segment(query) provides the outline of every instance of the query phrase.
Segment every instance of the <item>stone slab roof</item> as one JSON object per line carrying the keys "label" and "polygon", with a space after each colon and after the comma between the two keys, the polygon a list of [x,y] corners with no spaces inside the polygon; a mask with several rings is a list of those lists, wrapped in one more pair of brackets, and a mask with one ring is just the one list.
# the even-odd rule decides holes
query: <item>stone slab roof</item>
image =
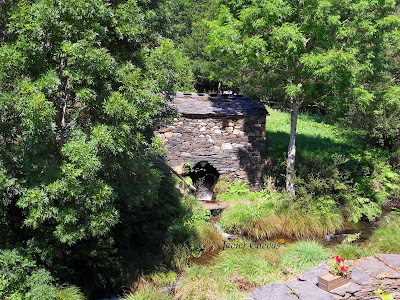
{"label": "stone slab roof", "polygon": [[231,116],[260,115],[267,115],[268,113],[263,105],[252,100],[248,97],[244,95],[240,96],[231,94],[227,95],[214,94],[188,93],[177,92],[175,97],[170,105],[181,115],[189,117],[208,117]]}

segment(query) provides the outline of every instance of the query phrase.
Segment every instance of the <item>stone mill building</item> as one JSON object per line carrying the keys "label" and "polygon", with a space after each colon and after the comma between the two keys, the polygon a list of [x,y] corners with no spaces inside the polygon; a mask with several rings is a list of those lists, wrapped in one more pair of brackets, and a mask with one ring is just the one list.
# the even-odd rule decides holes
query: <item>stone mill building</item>
{"label": "stone mill building", "polygon": [[192,166],[192,171],[186,175],[190,176],[195,184],[199,181],[210,190],[220,176],[227,176],[241,179],[250,184],[255,190],[262,187],[263,172],[265,152],[265,125],[267,112],[263,105],[251,101],[248,97],[231,95],[185,94],[178,92],[171,104],[179,116],[170,124],[154,133],[165,144],[167,151],[164,156],[165,161],[172,167],[176,169],[185,165]]}

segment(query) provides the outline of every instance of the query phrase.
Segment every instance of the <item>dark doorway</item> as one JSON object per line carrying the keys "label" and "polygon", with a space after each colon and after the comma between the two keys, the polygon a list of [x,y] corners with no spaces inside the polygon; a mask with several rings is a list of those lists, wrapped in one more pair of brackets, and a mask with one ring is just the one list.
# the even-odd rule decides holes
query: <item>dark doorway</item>
{"label": "dark doorway", "polygon": [[188,173],[193,182],[193,185],[197,188],[198,192],[197,196],[199,200],[209,201],[213,200],[213,190],[214,186],[217,182],[219,177],[219,173],[212,165],[205,161],[203,161],[198,163],[193,167],[192,171]]}

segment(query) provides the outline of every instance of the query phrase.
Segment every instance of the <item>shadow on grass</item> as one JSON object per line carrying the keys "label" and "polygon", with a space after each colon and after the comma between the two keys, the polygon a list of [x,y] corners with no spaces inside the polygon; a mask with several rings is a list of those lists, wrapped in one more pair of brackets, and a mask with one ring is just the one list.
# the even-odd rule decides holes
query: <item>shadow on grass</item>
{"label": "shadow on grass", "polygon": [[[373,167],[368,159],[364,157],[365,144],[361,135],[357,133],[348,133],[344,132],[342,136],[342,142],[335,141],[331,138],[320,136],[311,136],[300,133],[296,135],[296,174],[302,179],[306,180],[309,175],[322,175],[323,178],[328,166],[336,165],[338,170],[342,173],[350,174],[354,178],[361,176],[361,168],[366,165],[373,170]],[[289,140],[289,134],[282,131],[273,132],[266,130],[266,157],[274,160],[274,173],[276,177],[278,187],[283,187],[286,168],[286,159]],[[354,157],[361,157],[355,161]]]}

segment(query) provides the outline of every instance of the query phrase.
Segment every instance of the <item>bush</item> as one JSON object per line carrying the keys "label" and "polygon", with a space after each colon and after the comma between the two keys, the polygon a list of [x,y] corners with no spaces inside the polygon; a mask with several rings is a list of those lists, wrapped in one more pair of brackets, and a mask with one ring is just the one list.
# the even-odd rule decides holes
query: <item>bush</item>
{"label": "bush", "polygon": [[15,249],[7,250],[0,250],[0,298],[4,299],[39,300],[81,300],[85,299],[84,295],[80,292],[78,288],[74,286],[64,287],[66,286],[57,287],[54,279],[51,275],[50,272],[43,268],[39,268],[36,263],[32,259]]}
{"label": "bush", "polygon": [[217,183],[215,190],[220,192],[218,193],[217,194],[217,200],[230,202],[245,199],[250,199],[251,195],[251,191],[247,188],[245,183],[241,180],[232,181],[230,180],[228,181],[224,180],[226,181],[221,181]]}

